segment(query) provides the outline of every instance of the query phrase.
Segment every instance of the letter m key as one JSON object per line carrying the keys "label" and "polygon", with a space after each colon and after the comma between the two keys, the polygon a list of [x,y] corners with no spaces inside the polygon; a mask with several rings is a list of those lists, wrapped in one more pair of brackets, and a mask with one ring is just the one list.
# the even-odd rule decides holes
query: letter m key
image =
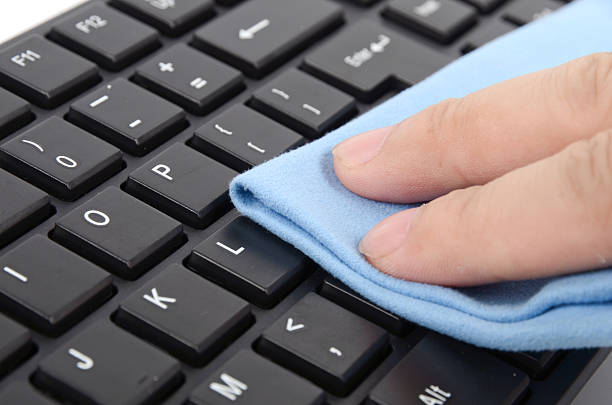
{"label": "letter m key", "polygon": [[221,373],[220,379],[224,382],[220,383],[214,382],[209,384],[209,388],[214,391],[228,399],[234,401],[240,396],[248,389],[248,386],[244,383],[225,373]]}

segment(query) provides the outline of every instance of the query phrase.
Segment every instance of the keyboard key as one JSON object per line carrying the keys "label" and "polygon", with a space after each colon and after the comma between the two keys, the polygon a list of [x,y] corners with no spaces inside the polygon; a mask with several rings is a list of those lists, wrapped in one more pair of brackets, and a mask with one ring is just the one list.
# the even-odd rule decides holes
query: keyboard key
{"label": "keyboard key", "polygon": [[495,352],[501,357],[527,373],[532,377],[538,379],[545,377],[560,357],[562,353],[561,351],[551,351],[531,352]]}
{"label": "keyboard key", "polygon": [[448,43],[454,40],[462,33],[475,24],[477,20],[477,13],[474,8],[456,0],[392,0],[383,12],[384,16],[410,29],[428,36],[441,43]]}
{"label": "keyboard key", "polygon": [[372,101],[393,87],[400,89],[413,85],[424,79],[450,62],[450,58],[420,44],[413,40],[398,34],[379,24],[366,20],[362,20],[349,26],[306,57],[304,63],[305,70],[324,79],[339,88],[366,102]]}
{"label": "keyboard key", "polygon": [[28,384],[24,382],[14,382],[1,392],[0,393],[0,403],[7,405],[57,405],[57,403],[45,397],[41,394],[37,392]]}
{"label": "keyboard key", "polygon": [[280,404],[305,405],[321,405],[325,403],[325,395],[323,391],[307,381],[266,360],[247,350],[242,350],[217,370],[204,382],[196,388],[189,398],[189,403],[193,405],[225,405],[230,403],[243,404]]}
{"label": "keyboard key", "polygon": [[148,403],[154,403],[177,387],[181,380],[179,363],[169,356],[108,322],[99,322],[72,339],[41,361],[34,377],[34,383],[44,389],[49,391],[64,401],[101,405],[136,405]]}
{"label": "keyboard key", "polygon": [[2,166],[35,185],[64,200],[74,200],[101,183],[122,169],[123,162],[121,152],[117,149],[82,130],[56,117],[52,117],[15,138],[0,147],[0,162]]}
{"label": "keyboard key", "polygon": [[188,147],[183,144],[176,143],[129,175],[126,185],[126,191],[130,193],[171,216],[196,228],[204,228],[230,210],[231,206],[228,193],[229,183],[238,173]]}
{"label": "keyboard key", "polygon": [[308,271],[309,263],[308,259],[294,248],[245,217],[238,217],[196,246],[188,260],[188,265],[197,272],[259,306],[266,308],[272,307],[303,279]]}
{"label": "keyboard key", "polygon": [[499,360],[485,351],[442,336],[428,333],[373,390],[369,398],[372,404],[380,405],[431,404],[465,405],[478,404],[516,404],[526,392],[529,380],[525,374]]}
{"label": "keyboard key", "polygon": [[0,169],[0,189],[2,192],[0,195],[0,247],[15,239],[31,228],[39,224],[52,215],[53,209],[49,203],[49,197],[45,193],[3,170]]}
{"label": "keyboard key", "polygon": [[46,334],[57,335],[61,333],[106,301],[113,293],[110,275],[89,262],[40,235],[36,235],[0,258],[0,299],[4,303],[3,309],[32,327]]}
{"label": "keyboard key", "polygon": [[286,71],[256,91],[249,103],[254,108],[285,125],[311,138],[316,138],[339,126],[355,115],[357,111],[354,99],[342,92],[296,69]]}
{"label": "keyboard key", "polygon": [[121,78],[96,90],[72,104],[67,118],[84,129],[104,139],[131,154],[138,156],[142,156],[179,132],[187,126],[184,111],[171,103]]}
{"label": "keyboard key", "polygon": [[247,170],[284,152],[301,145],[306,141],[300,135],[257,112],[240,104],[236,104],[221,114],[211,119],[208,123],[197,129],[190,145],[218,161],[240,172]]}
{"label": "keyboard key", "polygon": [[90,62],[37,35],[32,35],[3,50],[0,54],[0,84],[15,93],[44,108],[54,108],[92,86],[100,80],[96,66]]}
{"label": "keyboard key", "polygon": [[395,334],[400,335],[404,335],[414,327],[411,324],[398,316],[366,300],[344,284],[334,278],[328,277],[323,283],[319,292],[320,295],[370,321],[377,324]]}
{"label": "keyboard key", "polygon": [[119,9],[155,27],[165,34],[172,36],[178,36],[195,27],[214,15],[213,3],[209,0],[111,0],[110,4]]}
{"label": "keyboard key", "polygon": [[345,310],[313,293],[309,293],[283,316],[265,331],[257,346],[259,351],[279,364],[300,374],[336,395],[347,395],[357,384],[385,355],[388,344],[388,336],[381,328]]}
{"label": "keyboard key", "polygon": [[244,89],[243,77],[239,71],[220,62],[198,51],[183,44],[178,44],[155,56],[137,69],[134,79],[137,83],[181,106],[192,113],[202,115],[211,111]]}
{"label": "keyboard key", "polygon": [[478,9],[480,11],[484,13],[488,13],[492,11],[502,3],[506,1],[507,0],[463,0],[463,1],[472,5]]}
{"label": "keyboard key", "polygon": [[195,366],[202,366],[222,349],[240,335],[250,324],[252,320],[248,303],[197,275],[177,265],[173,265],[144,286],[122,303],[116,315],[115,321],[133,333],[163,348],[181,360]]}
{"label": "keyboard key", "polygon": [[57,221],[52,235],[55,240],[91,261],[126,279],[134,279],[166,256],[183,243],[182,225],[169,217],[115,188],[111,186]]}
{"label": "keyboard key", "polygon": [[[0,314],[0,339],[0,376],[4,375],[29,355],[32,351],[33,347],[31,341],[31,334],[27,329],[6,317]],[[3,401],[0,401],[3,405],[7,403]]]}
{"label": "keyboard key", "polygon": [[341,23],[343,18],[341,8],[337,5],[321,0],[261,0],[247,2],[242,5],[207,24],[195,33],[194,45],[241,70],[246,74],[253,77],[260,77],[271,71]]}
{"label": "keyboard key", "polygon": [[0,89],[0,138],[4,137],[15,131],[33,120],[34,116],[31,111],[29,103],[24,100],[1,88]]}
{"label": "keyboard key", "polygon": [[562,6],[563,4],[553,0],[516,0],[509,5],[504,14],[504,18],[508,21],[520,26],[536,20],[549,14]]}
{"label": "keyboard key", "polygon": [[465,45],[461,48],[461,52],[465,54],[470,52],[480,47],[496,38],[501,36],[511,31],[517,27],[502,20],[495,20],[490,22],[488,25],[480,27],[467,36]]}
{"label": "keyboard key", "polygon": [[158,35],[155,30],[109,7],[98,3],[82,9],[61,20],[50,32],[49,37],[77,53],[86,57],[108,70],[120,70],[151,52],[160,46]]}

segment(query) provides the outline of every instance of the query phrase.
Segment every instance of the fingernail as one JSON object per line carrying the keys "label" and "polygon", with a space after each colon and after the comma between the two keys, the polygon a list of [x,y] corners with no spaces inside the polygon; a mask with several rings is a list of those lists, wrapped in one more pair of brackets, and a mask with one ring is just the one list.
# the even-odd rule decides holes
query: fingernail
{"label": "fingernail", "polygon": [[402,212],[385,219],[373,227],[362,239],[359,245],[359,251],[364,255],[371,259],[375,259],[386,256],[393,252],[403,245],[405,241],[411,224],[418,208],[414,208]]}
{"label": "fingernail", "polygon": [[343,164],[349,167],[355,166],[366,163],[375,157],[380,151],[388,135],[394,126],[389,126],[365,132],[350,138],[337,145],[332,151],[333,156]]}

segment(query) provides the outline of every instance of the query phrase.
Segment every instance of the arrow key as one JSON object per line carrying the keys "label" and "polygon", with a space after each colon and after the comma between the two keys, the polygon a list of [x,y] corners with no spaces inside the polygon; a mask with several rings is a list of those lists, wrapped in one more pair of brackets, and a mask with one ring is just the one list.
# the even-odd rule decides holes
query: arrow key
{"label": "arrow key", "polygon": [[173,265],[136,292],[122,303],[114,319],[118,324],[144,339],[148,340],[166,350],[182,360],[194,366],[202,365],[243,332],[251,323],[250,307],[248,303],[197,275],[177,265]]}
{"label": "arrow key", "polygon": [[348,394],[385,355],[388,345],[388,335],[384,330],[311,292],[266,330],[256,346],[256,350],[283,366],[311,380],[333,394],[343,396]]}

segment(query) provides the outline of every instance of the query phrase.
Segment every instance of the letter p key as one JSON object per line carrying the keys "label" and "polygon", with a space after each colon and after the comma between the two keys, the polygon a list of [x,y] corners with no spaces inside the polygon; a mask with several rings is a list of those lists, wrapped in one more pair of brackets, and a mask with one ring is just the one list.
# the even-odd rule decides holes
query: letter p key
{"label": "letter p key", "polygon": [[160,176],[170,181],[173,181],[173,178],[168,174],[171,172],[171,168],[168,166],[163,164],[159,164],[157,165],[151,169],[151,171]]}

